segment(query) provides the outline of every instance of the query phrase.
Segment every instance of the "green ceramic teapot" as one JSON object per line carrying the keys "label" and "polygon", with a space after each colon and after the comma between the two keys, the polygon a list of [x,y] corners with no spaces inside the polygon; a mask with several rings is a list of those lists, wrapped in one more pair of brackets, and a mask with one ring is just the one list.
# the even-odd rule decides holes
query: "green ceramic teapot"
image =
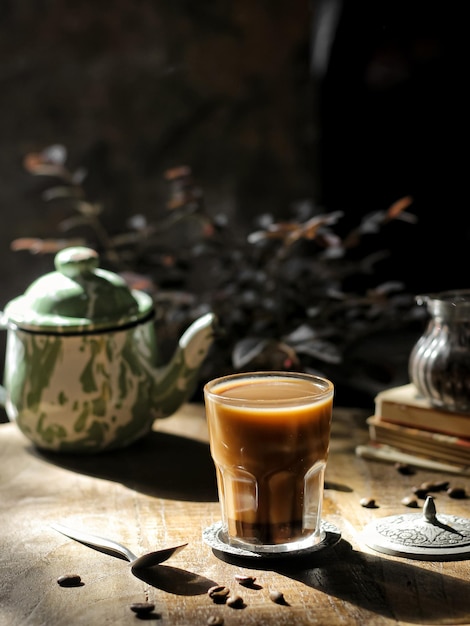
{"label": "green ceramic teapot", "polygon": [[8,417],[39,448],[60,452],[93,453],[127,446],[149,432],[155,419],[168,417],[194,393],[199,369],[208,352],[213,339],[214,315],[210,312],[196,320],[184,333],[173,357],[167,365],[157,368],[158,356],[155,332],[153,299],[145,292],[129,289],[123,279],[116,274],[99,268],[99,257],[93,249],[82,247],[62,249],[55,257],[55,271],[38,279],[20,296],[8,303],[0,317],[0,326],[7,330],[4,386],[0,389]]}

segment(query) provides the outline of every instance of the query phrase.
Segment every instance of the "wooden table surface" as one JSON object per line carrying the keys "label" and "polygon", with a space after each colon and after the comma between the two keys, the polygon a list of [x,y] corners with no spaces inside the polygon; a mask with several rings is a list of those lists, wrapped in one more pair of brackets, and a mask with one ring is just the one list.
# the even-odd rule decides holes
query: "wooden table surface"
{"label": "wooden table surface", "polygon": [[[470,561],[429,562],[380,554],[363,545],[362,531],[368,522],[379,517],[412,511],[400,503],[414,485],[426,480],[447,479],[470,490],[469,479],[419,469],[413,476],[402,476],[393,465],[361,459],[354,454],[355,445],[367,439],[364,413],[336,408],[324,503],[324,519],[341,529],[341,542],[305,561],[262,565],[255,561],[224,560],[200,539],[204,528],[219,520],[215,475],[209,451],[203,407],[188,404],[175,415],[157,423],[151,435],[127,450],[93,457],[49,455],[34,449],[13,424],[0,424],[0,626],[60,626],[116,624],[135,624],[140,619],[130,610],[131,603],[152,601],[156,610],[146,620],[164,626],[205,625],[212,616],[222,616],[225,625],[311,625],[470,624]],[[186,541],[190,545],[164,563],[136,577],[127,562],[68,539],[48,526],[57,521],[121,541],[137,554]],[[214,604],[206,592],[214,584],[223,584],[243,596],[243,609]],[[445,493],[436,495],[437,512],[470,517],[469,499],[455,500]],[[79,574],[83,585],[65,589],[56,582],[60,575]],[[235,574],[256,575],[256,585],[252,590],[239,586]],[[271,590],[282,591],[287,604],[275,604],[268,595]],[[362,497],[374,497],[378,508],[365,508],[359,504]]]}

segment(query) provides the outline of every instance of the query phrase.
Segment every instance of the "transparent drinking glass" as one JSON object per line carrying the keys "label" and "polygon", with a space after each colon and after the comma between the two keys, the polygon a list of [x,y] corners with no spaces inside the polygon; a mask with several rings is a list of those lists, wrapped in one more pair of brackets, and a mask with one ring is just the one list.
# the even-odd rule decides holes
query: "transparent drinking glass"
{"label": "transparent drinking glass", "polygon": [[204,394],[211,452],[216,469],[223,531],[229,544],[255,552],[266,553],[286,552],[311,547],[322,540],[321,521],[325,470],[328,456],[334,391],[334,384],[326,378],[309,374],[286,372],[248,372],[214,379],[205,385]]}

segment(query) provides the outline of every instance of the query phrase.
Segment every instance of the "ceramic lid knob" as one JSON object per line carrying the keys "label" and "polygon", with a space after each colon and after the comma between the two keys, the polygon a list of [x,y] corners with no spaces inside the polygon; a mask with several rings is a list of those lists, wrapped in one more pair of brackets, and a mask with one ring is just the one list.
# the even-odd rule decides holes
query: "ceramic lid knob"
{"label": "ceramic lid knob", "polygon": [[54,262],[56,270],[66,276],[73,278],[83,274],[91,273],[99,266],[99,257],[97,252],[91,248],[83,247],[75,247],[73,248],[67,248],[57,253]]}

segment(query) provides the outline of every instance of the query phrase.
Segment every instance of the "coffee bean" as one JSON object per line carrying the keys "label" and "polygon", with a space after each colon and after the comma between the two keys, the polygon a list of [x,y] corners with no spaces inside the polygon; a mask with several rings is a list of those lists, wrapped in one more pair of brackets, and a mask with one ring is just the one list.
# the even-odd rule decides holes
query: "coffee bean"
{"label": "coffee bean", "polygon": [[409,496],[405,496],[401,501],[402,504],[408,507],[413,508],[418,508],[419,505],[416,497]]}
{"label": "coffee bean", "polygon": [[433,483],[429,481],[425,481],[420,484],[419,489],[423,490],[424,492],[428,492],[433,490],[434,483],[433,485]]}
{"label": "coffee bean", "polygon": [[449,481],[442,481],[434,483],[435,490],[438,491],[446,491],[449,487]]}
{"label": "coffee bean", "polygon": [[366,508],[376,508],[376,503],[375,499],[371,498],[367,498],[365,497],[360,499],[360,505]]}
{"label": "coffee bean", "polygon": [[272,602],[279,604],[287,604],[283,593],[277,590],[271,590],[269,594],[269,597]]}
{"label": "coffee bean", "polygon": [[146,615],[152,612],[155,608],[155,604],[154,604],[150,602],[145,602],[147,603],[134,603],[130,605],[130,609],[134,612],[139,615]]}
{"label": "coffee bean", "polygon": [[227,605],[233,608],[241,608],[244,606],[244,602],[242,597],[237,594],[233,594],[228,597],[226,601]]}
{"label": "coffee bean", "polygon": [[76,587],[82,585],[81,577],[77,574],[68,574],[66,575],[61,575],[57,580],[58,584],[63,587]]}
{"label": "coffee bean", "polygon": [[415,472],[414,468],[409,465],[405,463],[401,463],[397,462],[395,465],[395,467],[400,474],[405,475],[411,475],[415,474]]}
{"label": "coffee bean", "polygon": [[421,487],[413,487],[412,491],[413,491],[417,498],[422,499],[426,499],[427,496],[429,492],[427,491],[429,490],[424,489],[420,486]]}
{"label": "coffee bean", "polygon": [[210,616],[207,620],[207,625],[210,626],[223,626],[224,622],[224,621],[223,617],[217,616]]}
{"label": "coffee bean", "polygon": [[466,492],[465,488],[461,487],[450,487],[446,492],[449,497],[456,499],[464,499],[466,496]]}
{"label": "coffee bean", "polygon": [[256,577],[248,575],[235,575],[235,580],[241,585],[248,587],[253,585],[256,580]]}
{"label": "coffee bean", "polygon": [[449,482],[445,481],[435,482],[428,481],[421,483],[419,489],[420,489],[426,492],[437,492],[447,490],[449,486]]}
{"label": "coffee bean", "polygon": [[225,603],[230,592],[230,591],[227,587],[220,585],[209,588],[207,593],[212,600],[216,603],[220,604]]}

